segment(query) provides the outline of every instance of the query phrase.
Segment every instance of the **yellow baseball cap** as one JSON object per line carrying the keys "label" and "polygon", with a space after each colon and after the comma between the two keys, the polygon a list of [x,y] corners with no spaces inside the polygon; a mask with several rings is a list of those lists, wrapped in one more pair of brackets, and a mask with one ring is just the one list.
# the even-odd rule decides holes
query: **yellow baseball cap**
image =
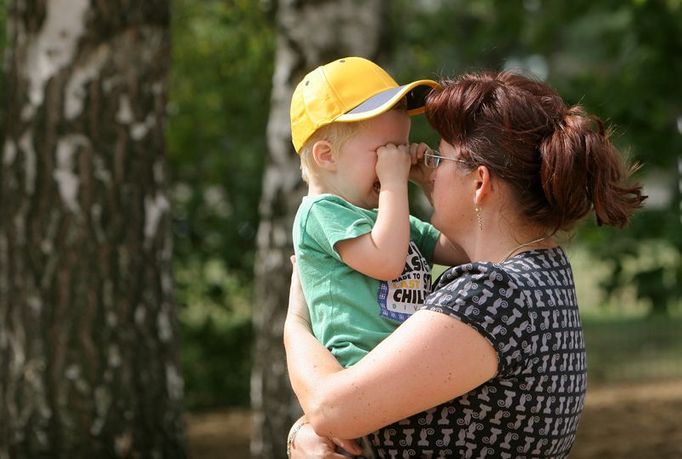
{"label": "yellow baseball cap", "polygon": [[387,111],[406,96],[408,114],[415,115],[423,112],[426,95],[431,89],[439,87],[438,83],[432,80],[420,80],[401,86],[383,69],[369,60],[358,57],[346,57],[316,68],[305,76],[295,89],[291,101],[290,114],[292,141],[296,151],[299,152],[303,145],[320,127],[336,122],[353,122],[373,118]]}

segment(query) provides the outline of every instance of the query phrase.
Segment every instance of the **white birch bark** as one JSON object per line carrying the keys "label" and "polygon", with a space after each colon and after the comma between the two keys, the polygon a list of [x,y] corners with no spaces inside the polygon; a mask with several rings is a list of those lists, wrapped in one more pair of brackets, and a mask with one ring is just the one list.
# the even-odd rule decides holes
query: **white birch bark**
{"label": "white birch bark", "polygon": [[9,6],[10,32],[6,62],[8,102],[0,176],[0,459],[16,458],[185,457],[181,414],[182,382],[177,364],[177,326],[172,295],[170,225],[163,133],[166,80],[169,62],[169,0],[151,0],[140,4],[121,0],[14,0]]}

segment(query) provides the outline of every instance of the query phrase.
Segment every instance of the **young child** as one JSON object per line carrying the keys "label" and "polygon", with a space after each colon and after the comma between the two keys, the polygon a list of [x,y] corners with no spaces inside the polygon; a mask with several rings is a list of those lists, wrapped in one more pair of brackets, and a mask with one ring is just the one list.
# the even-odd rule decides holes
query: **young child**
{"label": "young child", "polygon": [[400,86],[379,66],[363,58],[346,57],[317,68],[304,77],[294,91],[291,104],[291,127],[293,144],[301,159],[302,176],[308,185],[308,194],[302,201],[294,221],[293,237],[298,269],[315,336],[329,349],[344,368],[353,365],[372,349],[422,304],[431,287],[430,269],[433,261],[445,264],[456,264],[466,261],[463,253],[447,241],[435,228],[409,215],[408,198],[408,177],[427,186],[429,175],[420,160],[428,147],[424,144],[409,144],[410,115],[422,113],[425,97],[438,83],[425,79]]}

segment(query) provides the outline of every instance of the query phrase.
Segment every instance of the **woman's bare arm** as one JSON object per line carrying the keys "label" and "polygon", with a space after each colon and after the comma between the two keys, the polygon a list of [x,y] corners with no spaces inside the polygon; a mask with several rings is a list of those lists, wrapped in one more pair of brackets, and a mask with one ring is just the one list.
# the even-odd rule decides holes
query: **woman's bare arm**
{"label": "woman's bare arm", "polygon": [[329,352],[311,334],[305,311],[307,311],[297,277],[293,275],[288,317],[285,324],[284,337],[291,382],[302,406],[315,431],[321,435],[340,438],[355,438],[466,393],[493,377],[497,370],[497,356],[491,344],[472,328],[453,318],[437,312],[421,311],[416,313],[352,368],[343,369]]}

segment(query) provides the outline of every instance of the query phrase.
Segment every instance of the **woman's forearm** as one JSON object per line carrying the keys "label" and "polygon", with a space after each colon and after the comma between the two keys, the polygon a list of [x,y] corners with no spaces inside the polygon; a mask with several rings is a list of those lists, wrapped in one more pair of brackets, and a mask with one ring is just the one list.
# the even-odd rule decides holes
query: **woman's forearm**
{"label": "woman's forearm", "polygon": [[[315,417],[324,406],[324,393],[320,390],[326,387],[324,378],[339,372],[342,368],[333,356],[312,334],[308,310],[297,273],[297,268],[294,263],[291,281],[288,310],[284,326],[284,339],[289,377],[293,388],[305,413],[313,426],[318,426],[319,416]],[[315,365],[309,365],[312,361]]]}
{"label": "woman's forearm", "polygon": [[348,378],[348,371],[343,369],[331,353],[312,335],[307,307],[294,265],[287,315],[284,326],[284,344],[286,352],[289,377],[293,388],[310,424],[318,434],[326,437],[347,438],[355,438],[382,426],[381,421],[371,421],[370,428],[362,422],[363,411],[354,406],[358,399],[354,394],[355,386]]}
{"label": "woman's forearm", "polygon": [[488,341],[472,328],[455,319],[436,312],[426,311],[417,312],[352,368],[343,369],[332,355],[311,333],[306,304],[294,269],[288,311],[284,329],[284,339],[289,373],[293,388],[310,423],[319,435],[340,438],[357,438],[381,427],[437,405],[469,391],[494,376],[497,366],[496,353]]}
{"label": "woman's forearm", "polygon": [[496,354],[491,345],[471,327],[439,313],[420,311],[354,366],[343,370],[331,355],[306,329],[304,324],[289,320],[285,327],[285,341],[292,384],[307,417],[318,434],[331,437],[355,438],[468,392],[493,376],[497,366]]}
{"label": "woman's forearm", "polygon": [[[338,372],[343,369],[333,356],[312,334],[307,324],[299,318],[289,315],[286,320],[284,330],[284,341],[287,357],[287,362],[290,380],[301,405],[309,420],[315,425],[314,415],[323,408],[324,395],[322,391],[326,385],[325,378]],[[312,366],[310,362],[316,363]]]}
{"label": "woman's forearm", "polygon": [[382,424],[376,424],[367,430],[363,423],[364,412],[355,408],[356,399],[353,393],[354,386],[348,378],[348,370],[344,370],[329,351],[312,335],[306,324],[288,316],[284,330],[284,337],[290,381],[309,422],[317,434],[325,437],[356,438],[378,428]]}

